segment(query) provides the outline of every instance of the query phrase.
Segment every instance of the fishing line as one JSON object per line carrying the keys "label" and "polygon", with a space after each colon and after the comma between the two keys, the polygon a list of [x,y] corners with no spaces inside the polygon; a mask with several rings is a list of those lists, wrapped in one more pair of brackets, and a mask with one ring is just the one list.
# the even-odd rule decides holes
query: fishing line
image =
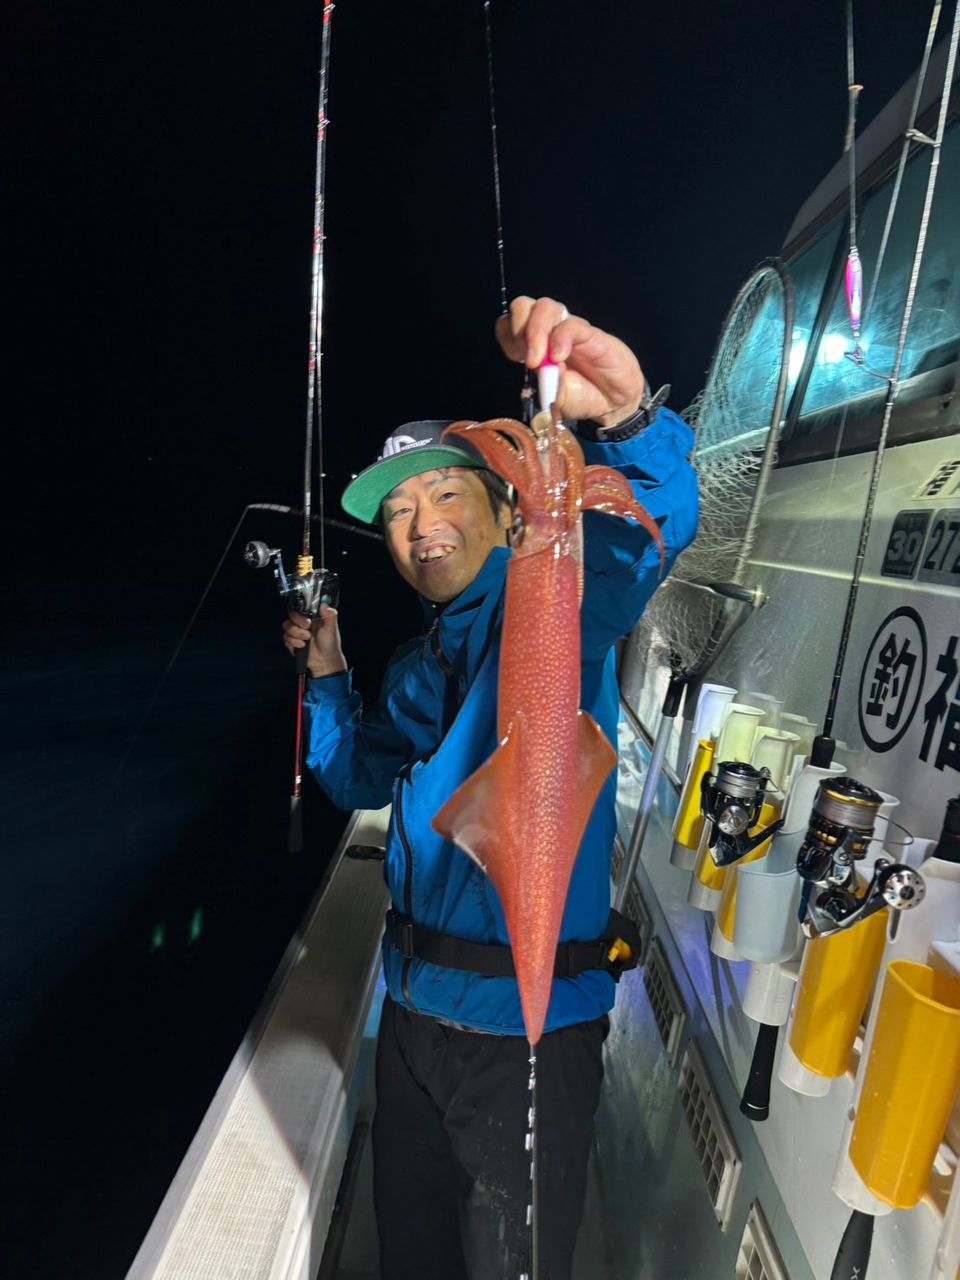
{"label": "fishing line", "polygon": [[896,209],[898,205],[903,178],[912,143],[929,141],[925,135],[916,133],[916,124],[930,59],[942,7],[942,0],[935,0],[933,11],[921,62],[907,129],[905,133],[890,201],[869,291],[863,314],[864,321],[872,315],[872,309]]}
{"label": "fishing line", "polygon": [[[324,5],[320,56],[311,289],[306,422],[303,471],[303,504],[301,509],[265,503],[249,503],[242,511],[134,731],[114,776],[114,782],[122,774],[189,636],[249,510],[270,510],[285,514],[295,514],[302,518],[302,553],[292,582],[284,577],[279,551],[269,553],[279,567],[277,573],[289,601],[295,599],[309,616],[315,616],[323,600],[331,599],[336,590],[336,577],[322,568],[315,572],[310,552],[312,524],[319,525],[320,558],[322,567],[325,552],[322,453],[322,417],[320,371],[322,336],[326,135],[329,122],[326,112],[327,105],[333,2]],[[302,743],[302,706],[305,687],[307,648],[297,653],[298,701],[294,782],[291,800],[291,849],[301,837],[299,802],[300,798]],[[319,516],[313,516],[313,462],[316,451]],[[340,527],[354,529],[343,522],[328,521]],[[267,551],[265,544],[249,544]]]}
{"label": "fishing line", "polygon": [[537,1104],[537,1063],[536,1046],[530,1043],[528,1061],[530,1070],[528,1080],[529,1101],[525,1147],[530,1156],[529,1177],[530,1184],[529,1197],[526,1213],[526,1222],[529,1232],[529,1270],[521,1273],[520,1280],[539,1280],[539,1235],[538,1220],[539,1216],[538,1159],[538,1146],[536,1138]]}
{"label": "fishing line", "polygon": [[[180,635],[133,733],[113,776],[113,780],[117,781],[124,770],[143,731],[155,708],[157,703],[202,610],[227,557],[233,546],[249,511],[266,511],[301,518],[305,515],[302,509],[281,504],[254,502],[244,507],[231,532],[200,595],[198,601]],[[382,542],[382,535],[374,531],[336,519],[314,515],[309,517],[312,524],[324,523],[336,528]]]}
{"label": "fishing line", "polygon": [[[483,0],[484,19],[492,169],[496,226],[496,238],[498,265],[501,315],[509,315],[509,306],[505,266],[505,251],[503,227],[501,170],[499,155],[495,92],[491,0]],[[523,417],[526,425],[530,426],[533,418],[533,386],[531,370],[525,366],[521,399]]]}
{"label": "fishing line", "polygon": [[[501,172],[499,155],[495,92],[491,6],[491,0],[484,0],[483,4],[490,127],[492,172],[496,226],[496,236],[501,316],[510,315],[506,278],[502,204]],[[526,1224],[529,1234],[529,1268],[521,1273],[520,1280],[539,1280],[538,1188],[536,1127],[536,1046],[530,1044],[528,1089],[530,1094],[525,1141],[525,1148],[530,1157],[530,1185],[529,1200],[526,1211]],[[524,422],[530,427],[533,417],[533,385],[531,370],[525,364],[521,400]]]}
{"label": "fishing line", "polygon": [[[870,289],[861,315],[861,330],[872,315],[874,303],[893,223],[899,204],[903,178],[913,143],[932,141],[915,129],[943,1],[935,0],[908,120],[875,264],[871,274]],[[850,405],[845,402],[826,492],[825,504],[828,508],[832,498],[836,473],[835,465],[839,457]],[[848,92],[855,79],[854,64],[852,9],[847,10],[847,70]],[[887,376],[868,367],[862,345],[858,351],[844,353],[849,360],[871,376],[887,382]],[[851,154],[849,189],[849,226],[854,226],[856,168]],[[848,137],[850,137],[850,119],[848,106]],[[856,104],[850,102],[855,115]],[[851,152],[856,148],[854,136]]]}

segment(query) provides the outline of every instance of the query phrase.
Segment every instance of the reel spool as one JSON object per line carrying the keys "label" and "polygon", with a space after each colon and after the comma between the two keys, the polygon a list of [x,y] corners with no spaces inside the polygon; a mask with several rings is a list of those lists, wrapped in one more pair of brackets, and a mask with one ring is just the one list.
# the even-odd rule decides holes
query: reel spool
{"label": "reel spool", "polygon": [[[802,924],[806,937],[823,937],[851,927],[887,906],[896,911],[911,909],[922,901],[927,890],[923,878],[909,866],[881,857],[876,860],[872,879],[863,893],[859,893],[856,862],[865,858],[873,835],[876,819],[884,798],[873,789],[850,777],[837,777],[821,780],[805,836],[797,855],[797,871],[805,883]],[[821,891],[814,896],[813,889],[819,885]]]}
{"label": "reel spool", "polygon": [[704,819],[703,838],[716,866],[725,867],[740,860],[780,829],[782,823],[779,819],[766,827],[748,834],[759,820],[770,779],[769,770],[758,770],[749,764],[737,760],[719,763],[715,774],[706,774],[701,783],[701,813]]}

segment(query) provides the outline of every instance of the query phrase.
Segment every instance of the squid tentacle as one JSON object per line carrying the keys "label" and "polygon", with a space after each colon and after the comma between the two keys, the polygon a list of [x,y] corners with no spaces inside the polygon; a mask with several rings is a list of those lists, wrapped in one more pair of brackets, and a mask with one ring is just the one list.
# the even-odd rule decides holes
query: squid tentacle
{"label": "squid tentacle", "polygon": [[487,422],[464,425],[456,424],[445,431],[444,435],[458,435],[470,442],[491,468],[517,489],[525,503],[532,506],[543,505],[546,496],[543,478],[536,461],[536,457],[526,451],[533,439],[528,429],[521,424],[508,419],[495,419]]}
{"label": "squid tentacle", "polygon": [[666,557],[664,541],[659,526],[637,499],[628,481],[619,473],[610,468],[599,466],[590,466],[585,469],[585,484],[583,498],[583,508],[634,520],[650,535],[658,549],[662,576],[666,567]]}

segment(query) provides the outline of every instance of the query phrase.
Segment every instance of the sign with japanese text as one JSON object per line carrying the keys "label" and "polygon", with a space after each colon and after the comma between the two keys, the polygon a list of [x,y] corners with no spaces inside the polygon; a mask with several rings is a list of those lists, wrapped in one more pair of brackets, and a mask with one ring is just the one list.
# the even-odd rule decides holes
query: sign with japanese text
{"label": "sign with japanese text", "polygon": [[905,605],[892,611],[879,626],[868,649],[860,678],[858,712],[861,732],[868,747],[877,752],[891,751],[903,738],[919,713],[924,725],[917,754],[920,760],[941,771],[951,769],[960,772],[960,684],[959,635],[949,635],[933,651],[933,660],[928,664],[928,635],[923,619],[914,608]]}

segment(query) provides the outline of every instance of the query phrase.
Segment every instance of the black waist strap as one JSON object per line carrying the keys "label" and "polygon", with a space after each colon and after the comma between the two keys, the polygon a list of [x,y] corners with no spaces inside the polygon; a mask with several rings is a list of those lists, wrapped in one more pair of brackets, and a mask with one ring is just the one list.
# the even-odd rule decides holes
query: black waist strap
{"label": "black waist strap", "polygon": [[[386,941],[407,959],[418,959],[439,966],[494,977],[517,977],[512,951],[509,946],[479,943],[428,930],[392,909],[386,915]],[[636,964],[639,945],[632,947],[632,964],[621,952],[619,958],[610,960],[610,951],[619,937],[632,944],[636,931],[631,922],[616,912],[611,912],[607,935],[594,941],[559,943],[553,977],[572,978],[591,970],[604,970],[619,978],[620,973]]]}

